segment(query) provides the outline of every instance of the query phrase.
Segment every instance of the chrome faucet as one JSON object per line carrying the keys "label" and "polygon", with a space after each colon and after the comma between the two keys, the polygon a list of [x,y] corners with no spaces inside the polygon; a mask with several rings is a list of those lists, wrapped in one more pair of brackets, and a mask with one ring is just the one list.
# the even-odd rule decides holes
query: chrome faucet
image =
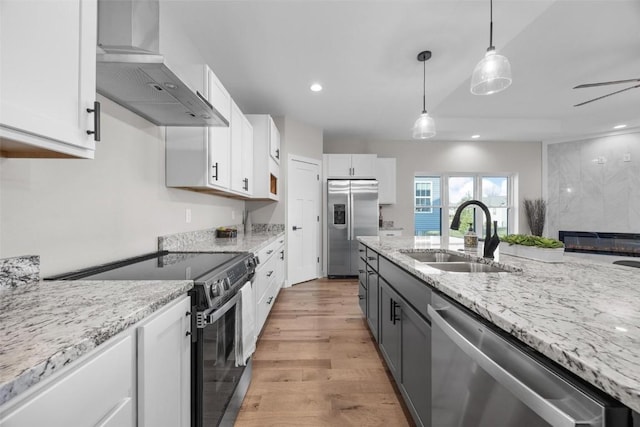
{"label": "chrome faucet", "polygon": [[[492,222],[490,213],[488,207],[483,203],[477,200],[468,200],[470,201],[463,202],[457,209],[451,223],[450,229],[455,230],[459,229],[460,225],[460,219],[461,213],[465,207],[473,204],[479,206],[484,212],[487,221],[486,234],[484,242],[484,252],[483,257],[486,258],[493,259],[495,250],[498,246],[500,241],[497,235],[497,232],[492,237],[492,227],[491,229]],[[497,220],[493,224],[497,231]]]}

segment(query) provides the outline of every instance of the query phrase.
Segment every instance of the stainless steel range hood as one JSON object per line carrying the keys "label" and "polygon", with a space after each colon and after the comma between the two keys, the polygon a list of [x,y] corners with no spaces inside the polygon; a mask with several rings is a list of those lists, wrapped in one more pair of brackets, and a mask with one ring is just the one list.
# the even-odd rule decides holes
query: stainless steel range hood
{"label": "stainless steel range hood", "polygon": [[195,92],[176,75],[169,67],[164,56],[159,53],[159,0],[98,0],[98,9],[97,92],[157,125],[168,126],[228,126],[228,122],[199,92]]}

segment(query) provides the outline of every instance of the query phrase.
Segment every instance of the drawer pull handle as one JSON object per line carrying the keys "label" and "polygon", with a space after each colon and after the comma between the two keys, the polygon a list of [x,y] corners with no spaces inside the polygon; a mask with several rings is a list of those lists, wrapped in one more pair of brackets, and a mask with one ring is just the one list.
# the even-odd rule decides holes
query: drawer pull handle
{"label": "drawer pull handle", "polygon": [[274,297],[272,295],[267,302],[267,304],[271,304],[271,301],[272,303]]}
{"label": "drawer pull handle", "polygon": [[367,257],[368,260],[375,260],[378,258],[374,257]]}
{"label": "drawer pull handle", "polygon": [[267,255],[271,255],[269,254],[273,253],[273,250],[269,250],[268,252],[267,250]]}
{"label": "drawer pull handle", "polygon": [[365,299],[365,296],[361,295],[358,295],[359,300],[361,300]]}
{"label": "drawer pull handle", "polygon": [[266,275],[267,277],[271,277],[271,275],[272,275],[274,271],[269,271]]}
{"label": "drawer pull handle", "polygon": [[280,257],[281,260],[284,260],[284,250],[283,250],[281,251],[280,252],[281,256]]}

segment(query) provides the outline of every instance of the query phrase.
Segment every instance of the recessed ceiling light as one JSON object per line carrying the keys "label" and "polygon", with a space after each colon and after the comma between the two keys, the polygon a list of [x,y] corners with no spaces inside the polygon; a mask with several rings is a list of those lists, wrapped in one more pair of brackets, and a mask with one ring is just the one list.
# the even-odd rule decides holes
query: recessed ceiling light
{"label": "recessed ceiling light", "polygon": [[480,135],[476,134],[471,136],[472,139],[476,139],[480,138]]}
{"label": "recessed ceiling light", "polygon": [[314,92],[318,92],[322,91],[322,87],[319,83],[315,83],[310,86],[310,90]]}
{"label": "recessed ceiling light", "polygon": [[612,128],[615,129],[622,129],[628,126],[625,124],[619,124],[621,125],[617,125]]}

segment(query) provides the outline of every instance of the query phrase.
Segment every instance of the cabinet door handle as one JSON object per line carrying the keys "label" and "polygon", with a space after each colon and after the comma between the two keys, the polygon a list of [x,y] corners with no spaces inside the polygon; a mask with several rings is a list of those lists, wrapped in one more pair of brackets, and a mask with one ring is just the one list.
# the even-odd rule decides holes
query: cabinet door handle
{"label": "cabinet door handle", "polygon": [[361,300],[365,299],[365,296],[361,295],[358,295],[359,300]]}
{"label": "cabinet door handle", "polygon": [[274,297],[272,295],[272,298],[271,296],[267,302],[267,304],[271,304],[272,301]]}
{"label": "cabinet door handle", "polygon": [[94,113],[94,130],[88,130],[85,132],[89,135],[94,135],[94,141],[101,141],[100,120],[100,111],[101,113],[100,103],[95,100],[93,109],[89,108],[86,109],[87,113]]}
{"label": "cabinet door handle", "polygon": [[359,252],[365,252],[365,250],[363,249],[359,249]]}
{"label": "cabinet door handle", "polygon": [[399,304],[392,300],[392,319],[394,326],[396,323],[396,321],[400,321],[401,319],[397,314],[396,309],[399,308],[400,308],[400,304]]}
{"label": "cabinet door handle", "polygon": [[284,250],[283,250],[281,251],[280,252],[281,256],[280,257],[281,260],[284,260]]}
{"label": "cabinet door handle", "polygon": [[363,273],[366,271],[362,269],[357,270],[360,272],[358,273]]}
{"label": "cabinet door handle", "polygon": [[186,331],[185,337],[186,336],[191,336],[191,332],[190,331]]}
{"label": "cabinet door handle", "polygon": [[212,169],[215,169],[215,174],[211,176],[213,177],[216,181],[218,181],[218,162],[214,162],[216,163],[213,166],[212,164]]}
{"label": "cabinet door handle", "polygon": [[246,191],[248,191],[248,186],[249,188],[248,182],[248,178],[244,178],[243,180],[244,186],[243,184],[243,189]]}
{"label": "cabinet door handle", "polygon": [[369,276],[376,274],[376,272],[372,270],[368,270],[367,273]]}
{"label": "cabinet door handle", "polygon": [[367,257],[368,260],[376,260],[376,257]]}
{"label": "cabinet door handle", "polygon": [[267,255],[271,255],[269,254],[273,253],[273,250],[269,250],[268,252],[267,250]]}
{"label": "cabinet door handle", "polygon": [[280,149],[276,149],[276,159],[280,159]]}

